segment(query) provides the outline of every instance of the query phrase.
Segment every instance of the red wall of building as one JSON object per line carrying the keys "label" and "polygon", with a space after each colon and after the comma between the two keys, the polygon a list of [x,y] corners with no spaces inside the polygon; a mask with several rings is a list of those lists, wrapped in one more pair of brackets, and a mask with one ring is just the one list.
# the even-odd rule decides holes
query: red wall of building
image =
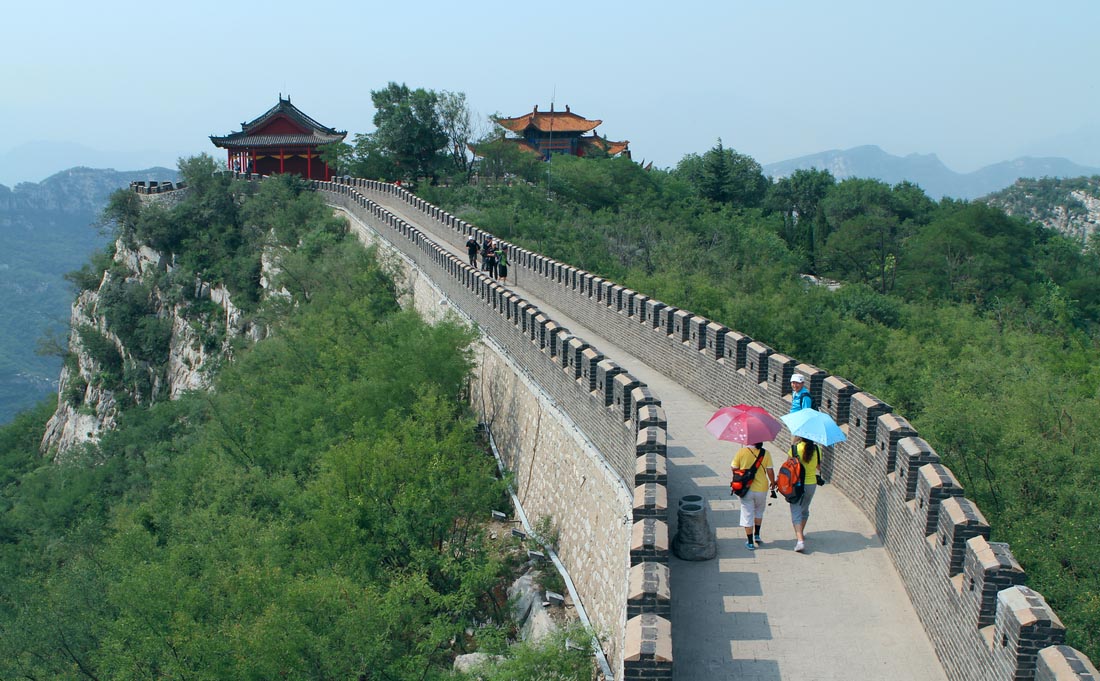
{"label": "red wall of building", "polygon": [[271,121],[264,125],[251,131],[250,134],[308,134],[309,131],[299,126],[288,119],[281,117],[276,117]]}

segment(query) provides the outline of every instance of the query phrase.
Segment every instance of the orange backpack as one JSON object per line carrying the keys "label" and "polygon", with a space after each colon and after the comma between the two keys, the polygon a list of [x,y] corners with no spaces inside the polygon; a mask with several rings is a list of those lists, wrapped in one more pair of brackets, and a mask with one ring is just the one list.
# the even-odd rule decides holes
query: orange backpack
{"label": "orange backpack", "polygon": [[797,449],[792,445],[792,454],[782,465],[777,476],[777,491],[791,504],[799,503],[804,493],[805,475],[805,468],[797,454]]}

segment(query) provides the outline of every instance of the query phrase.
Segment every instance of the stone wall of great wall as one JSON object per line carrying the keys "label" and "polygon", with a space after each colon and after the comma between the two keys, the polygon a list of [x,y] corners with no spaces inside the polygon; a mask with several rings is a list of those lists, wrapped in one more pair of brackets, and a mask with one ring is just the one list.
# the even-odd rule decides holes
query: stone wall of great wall
{"label": "stone wall of great wall", "polygon": [[[990,525],[934,451],[893,408],[841,378],[803,363],[741,333],[529,250],[507,244],[510,267],[518,269],[525,286],[678,381],[713,404],[752,403],[782,414],[789,409],[789,377],[796,371],[805,375],[816,407],[847,428],[848,440],[826,450],[823,472],[874,522],[949,677],[959,681],[1017,679],[1100,679],[1090,660],[1064,644],[1065,628],[1040,594],[1024,586],[1026,575],[1005,543],[990,542]],[[565,515],[574,514],[583,532],[562,533],[563,553],[571,552],[570,572],[586,585],[580,592],[614,642],[613,659],[625,679],[671,678],[671,635],[667,579],[668,549],[664,415],[658,398],[635,378],[525,301],[489,279],[434,242],[438,238],[460,248],[471,235],[480,241],[486,233],[394,185],[348,178],[315,186],[330,200],[381,233],[414,262],[463,313],[477,323],[602,454],[622,489],[603,481],[601,489],[615,498],[632,490],[632,517],[583,507],[595,501],[596,488],[574,497],[577,477],[546,481],[548,495],[570,496]],[[599,523],[631,528],[606,538],[630,543],[619,552],[630,560],[617,561],[614,550],[598,556],[583,548]],[[517,435],[507,449],[513,465],[534,464],[533,456],[558,456],[563,450],[537,447]],[[382,196],[402,201],[433,233],[432,238],[373,202]],[[521,406],[512,416],[494,419],[494,432],[524,433],[532,427]],[[616,580],[625,599],[616,605],[599,601],[614,597]]]}

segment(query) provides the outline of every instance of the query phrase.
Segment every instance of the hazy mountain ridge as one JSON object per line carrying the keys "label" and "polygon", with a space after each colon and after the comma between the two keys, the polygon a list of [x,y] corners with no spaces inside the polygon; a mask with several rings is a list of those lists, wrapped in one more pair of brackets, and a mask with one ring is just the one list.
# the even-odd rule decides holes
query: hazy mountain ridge
{"label": "hazy mountain ridge", "polygon": [[161,167],[130,171],[117,171],[113,169],[96,169],[84,167],[76,167],[51,175],[40,183],[21,182],[12,189],[0,183],[0,219],[7,213],[14,211],[53,211],[65,213],[74,213],[101,210],[110,194],[117,189],[128,186],[131,181],[146,180],[174,180],[177,175],[176,171]]}
{"label": "hazy mountain ridge", "polygon": [[95,226],[101,211],[111,193],[135,180],[176,180],[177,171],[161,168],[133,171],[74,168],[56,174],[39,183],[20,183],[13,189],[0,184],[0,423],[5,423],[18,411],[34,404],[47,395],[56,381],[61,367],[58,357],[35,355],[35,346],[51,326],[60,332],[68,318],[73,295],[63,275],[86,264],[91,253],[105,245],[107,239]]}
{"label": "hazy mountain ridge", "polygon": [[814,168],[828,170],[838,179],[856,177],[877,179],[892,185],[907,180],[918,185],[931,197],[937,200],[946,196],[965,199],[975,199],[1008,187],[1021,178],[1064,177],[1078,177],[1100,174],[1100,169],[1082,166],[1063,158],[1045,158],[1023,157],[990,165],[970,173],[958,173],[945,166],[935,154],[912,154],[902,157],[889,154],[876,145],[865,145],[846,150],[831,150],[762,166],[765,174],[774,177],[787,177],[797,170]]}
{"label": "hazy mountain ridge", "polygon": [[1051,178],[1032,179],[1028,178],[1017,180],[1012,186],[983,198],[985,202],[1000,208],[1010,215],[1016,215],[1041,224],[1078,240],[1084,245],[1093,234],[1100,230],[1100,175],[1065,179]]}

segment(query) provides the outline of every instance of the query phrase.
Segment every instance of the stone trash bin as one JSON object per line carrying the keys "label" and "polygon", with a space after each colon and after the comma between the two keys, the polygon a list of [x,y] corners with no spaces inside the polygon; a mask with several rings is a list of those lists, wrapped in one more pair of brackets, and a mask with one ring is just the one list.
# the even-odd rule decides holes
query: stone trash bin
{"label": "stone trash bin", "polygon": [[705,500],[699,495],[686,495],[678,502],[678,530],[672,542],[672,549],[675,555],[683,560],[694,561],[710,560],[717,556],[716,539],[707,519]]}

